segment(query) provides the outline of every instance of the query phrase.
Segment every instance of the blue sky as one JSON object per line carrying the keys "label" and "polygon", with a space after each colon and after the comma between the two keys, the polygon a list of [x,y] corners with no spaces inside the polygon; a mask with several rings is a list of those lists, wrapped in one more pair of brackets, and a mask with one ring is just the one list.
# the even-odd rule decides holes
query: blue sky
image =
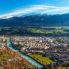
{"label": "blue sky", "polygon": [[45,14],[43,13],[50,14],[56,14],[69,13],[69,0],[0,0],[0,18],[7,17],[7,18],[11,17],[16,16],[24,15],[32,13],[38,13]]}

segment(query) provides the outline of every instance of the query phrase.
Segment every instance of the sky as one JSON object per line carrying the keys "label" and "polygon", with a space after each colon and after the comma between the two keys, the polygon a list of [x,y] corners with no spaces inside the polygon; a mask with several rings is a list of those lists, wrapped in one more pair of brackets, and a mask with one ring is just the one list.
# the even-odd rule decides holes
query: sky
{"label": "sky", "polygon": [[0,0],[0,18],[8,18],[16,16],[26,15],[31,14],[60,14],[69,13],[69,0]]}

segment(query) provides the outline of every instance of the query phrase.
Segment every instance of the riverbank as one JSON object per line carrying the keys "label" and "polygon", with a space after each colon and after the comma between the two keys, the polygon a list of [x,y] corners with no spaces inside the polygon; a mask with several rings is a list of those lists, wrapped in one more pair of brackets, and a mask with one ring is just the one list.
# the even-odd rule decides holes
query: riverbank
{"label": "riverbank", "polygon": [[18,53],[20,55],[22,55],[20,56],[24,58],[29,62],[35,67],[41,69],[43,68],[43,65],[40,64],[28,56],[22,53],[21,53],[13,48],[12,45],[10,37],[8,39],[8,48],[9,48],[14,51]]}

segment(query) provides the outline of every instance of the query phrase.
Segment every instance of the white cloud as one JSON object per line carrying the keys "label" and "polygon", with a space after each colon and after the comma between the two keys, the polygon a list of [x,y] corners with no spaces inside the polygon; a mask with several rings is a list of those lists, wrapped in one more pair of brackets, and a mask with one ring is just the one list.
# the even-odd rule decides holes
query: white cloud
{"label": "white cloud", "polygon": [[15,11],[4,14],[0,15],[0,18],[10,18],[16,16],[26,15],[32,13],[36,13],[45,14],[43,13],[52,14],[59,14],[68,13],[69,11],[69,7],[60,7],[52,6],[40,5],[34,5],[29,7],[16,10]]}

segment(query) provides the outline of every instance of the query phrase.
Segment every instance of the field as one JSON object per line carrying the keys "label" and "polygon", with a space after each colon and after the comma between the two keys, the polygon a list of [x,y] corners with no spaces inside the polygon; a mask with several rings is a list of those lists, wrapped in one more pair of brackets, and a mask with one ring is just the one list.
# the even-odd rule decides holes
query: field
{"label": "field", "polygon": [[49,58],[45,57],[44,57],[40,54],[31,54],[30,56],[39,62],[45,65],[50,64],[52,62]]}
{"label": "field", "polygon": [[5,28],[3,27],[1,28],[0,29],[0,35],[7,35],[9,32],[11,35],[15,35],[26,36],[69,36],[69,27],[65,26],[60,26],[62,27],[58,26],[48,26],[46,27],[29,27],[25,28],[27,27],[23,27],[15,28],[17,27],[11,28],[12,27],[8,28],[9,27]]}
{"label": "field", "polygon": [[69,35],[69,27],[63,26],[62,27],[58,26],[51,26],[53,27],[49,26],[51,27],[47,27],[37,28],[31,28],[30,31],[31,32],[35,34],[40,34],[49,35],[53,36],[51,35],[56,35],[60,36],[65,35]]}

